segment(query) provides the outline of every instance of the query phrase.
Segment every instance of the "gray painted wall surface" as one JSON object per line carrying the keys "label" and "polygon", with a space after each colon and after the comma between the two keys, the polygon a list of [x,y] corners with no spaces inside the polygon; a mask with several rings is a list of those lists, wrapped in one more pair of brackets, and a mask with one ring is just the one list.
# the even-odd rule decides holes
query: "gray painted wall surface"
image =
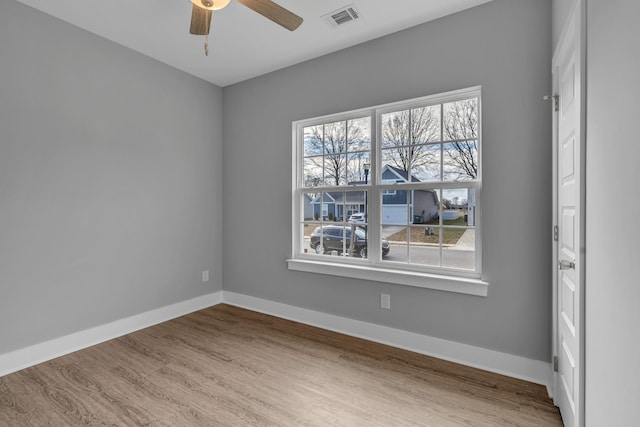
{"label": "gray painted wall surface", "polygon": [[[221,289],[221,231],[222,161],[221,89],[13,1],[1,1],[0,6],[0,354]],[[211,270],[211,282],[201,283],[201,271]]]}
{"label": "gray painted wall surface", "polygon": [[[224,88],[224,166],[224,289],[258,297],[545,361],[550,360],[551,296],[551,116],[548,103],[541,101],[551,86],[551,1],[497,0],[488,4],[292,67]],[[491,283],[487,298],[286,270],[291,248],[291,121],[467,87],[483,85],[483,136],[484,152],[483,233],[484,278]],[[391,293],[391,311],[379,309],[379,292]]]}
{"label": "gray painted wall surface", "polygon": [[[640,3],[624,0],[605,1],[587,1],[587,107],[586,282],[586,426],[629,426],[638,424],[638,403],[640,399],[640,346],[638,339],[640,289],[638,277],[638,261],[640,257],[640,228],[636,225],[640,204],[638,197],[638,160],[640,156],[640,147],[634,128],[640,116],[638,72],[640,61],[638,54]],[[623,206],[619,216],[617,206]]]}

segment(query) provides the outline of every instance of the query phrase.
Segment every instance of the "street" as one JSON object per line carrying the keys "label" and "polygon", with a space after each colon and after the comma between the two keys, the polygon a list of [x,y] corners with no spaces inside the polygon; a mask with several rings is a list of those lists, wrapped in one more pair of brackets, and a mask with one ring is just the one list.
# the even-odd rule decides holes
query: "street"
{"label": "street", "polygon": [[[444,247],[442,251],[442,267],[447,267],[474,270],[475,254],[473,250],[463,250]],[[440,251],[438,247],[424,246],[414,246],[411,247],[410,262],[413,264],[431,266],[440,266],[439,257],[440,259]],[[408,263],[407,245],[391,244],[389,255],[382,260],[385,261]]]}

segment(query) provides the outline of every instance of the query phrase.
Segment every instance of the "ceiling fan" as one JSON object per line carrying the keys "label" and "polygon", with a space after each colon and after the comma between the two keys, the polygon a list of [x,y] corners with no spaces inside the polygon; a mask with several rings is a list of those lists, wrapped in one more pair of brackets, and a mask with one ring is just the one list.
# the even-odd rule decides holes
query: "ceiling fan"
{"label": "ceiling fan", "polygon": [[[238,0],[238,2],[287,29],[293,31],[299,27],[303,22],[302,18],[270,0]],[[213,11],[221,9],[227,6],[231,0],[190,0],[193,4],[190,33],[196,35],[208,35],[210,31],[211,21]]]}

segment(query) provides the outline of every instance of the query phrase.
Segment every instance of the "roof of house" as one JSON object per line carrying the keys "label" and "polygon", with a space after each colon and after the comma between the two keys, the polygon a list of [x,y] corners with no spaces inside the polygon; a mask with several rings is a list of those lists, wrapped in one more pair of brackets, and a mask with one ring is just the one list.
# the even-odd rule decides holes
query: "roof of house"
{"label": "roof of house", "polygon": [[[403,179],[408,182],[410,180],[408,179],[409,175],[408,172],[394,166],[388,164],[383,167],[383,172],[385,168],[387,168],[391,170],[397,175]],[[411,177],[411,182],[421,182],[418,178],[413,175]]]}

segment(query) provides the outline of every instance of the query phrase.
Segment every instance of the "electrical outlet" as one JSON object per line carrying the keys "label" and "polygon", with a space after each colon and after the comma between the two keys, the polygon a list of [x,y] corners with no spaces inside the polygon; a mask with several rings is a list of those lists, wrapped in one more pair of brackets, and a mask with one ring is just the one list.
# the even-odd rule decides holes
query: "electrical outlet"
{"label": "electrical outlet", "polygon": [[381,308],[390,310],[390,295],[388,294],[381,293],[380,296],[380,304]]}
{"label": "electrical outlet", "polygon": [[202,282],[208,282],[209,280],[209,272],[210,271],[206,270],[202,272]]}

